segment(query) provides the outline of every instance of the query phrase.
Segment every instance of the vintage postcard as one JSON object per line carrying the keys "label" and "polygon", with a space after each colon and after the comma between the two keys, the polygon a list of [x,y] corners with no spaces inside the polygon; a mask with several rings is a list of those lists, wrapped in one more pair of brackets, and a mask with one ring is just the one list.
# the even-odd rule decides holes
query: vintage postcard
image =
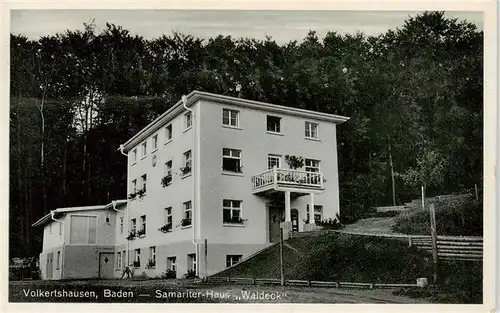
{"label": "vintage postcard", "polygon": [[6,154],[5,247],[9,264],[2,264],[9,281],[4,293],[6,311],[51,310],[136,309],[125,304],[155,304],[143,310],[235,310],[232,304],[247,310],[416,310],[489,311],[494,309],[495,252],[496,72],[496,3],[471,1],[466,3],[386,3],[375,6],[364,3],[266,4],[210,3],[107,4],[7,3],[3,11],[5,102],[3,110]]}

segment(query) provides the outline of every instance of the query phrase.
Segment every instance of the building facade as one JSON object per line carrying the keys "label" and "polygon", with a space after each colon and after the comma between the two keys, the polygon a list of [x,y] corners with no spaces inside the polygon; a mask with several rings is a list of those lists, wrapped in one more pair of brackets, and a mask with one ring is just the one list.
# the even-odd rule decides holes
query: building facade
{"label": "building facade", "polygon": [[127,264],[136,275],[158,276],[170,269],[179,278],[189,272],[201,277],[216,273],[279,241],[281,226],[287,231],[303,231],[313,229],[315,221],[334,218],[339,211],[339,195],[336,134],[338,125],[349,119],[345,117],[195,91],[177,103],[121,146],[121,152],[127,157],[128,201],[123,209],[113,210],[114,222],[114,277],[120,277]]}
{"label": "building facade", "polygon": [[116,236],[117,220],[117,215],[124,214],[119,211],[126,208],[127,200],[119,200],[106,205],[64,208],[55,209],[34,223],[33,226],[43,227],[43,244],[39,259],[40,269],[42,279],[52,280],[61,279],[97,278],[115,278],[115,260],[117,243],[121,240]]}

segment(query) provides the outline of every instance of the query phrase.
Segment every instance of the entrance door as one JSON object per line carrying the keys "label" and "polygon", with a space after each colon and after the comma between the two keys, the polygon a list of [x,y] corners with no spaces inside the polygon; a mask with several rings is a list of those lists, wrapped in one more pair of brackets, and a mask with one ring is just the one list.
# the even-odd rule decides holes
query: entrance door
{"label": "entrance door", "polygon": [[280,238],[280,224],[281,222],[284,218],[284,208],[273,206],[269,206],[269,239],[271,243],[278,242],[279,242]]}
{"label": "entrance door", "polygon": [[47,254],[46,269],[46,279],[52,279],[53,277],[53,252],[51,252]]}
{"label": "entrance door", "polygon": [[299,217],[298,210],[296,209],[291,209],[291,215],[292,227],[292,231],[296,232],[299,231],[299,223],[298,221]]}
{"label": "entrance door", "polygon": [[102,252],[101,254],[100,252],[99,263],[99,277],[102,278],[113,278],[114,264],[114,254],[105,252],[107,253]]}

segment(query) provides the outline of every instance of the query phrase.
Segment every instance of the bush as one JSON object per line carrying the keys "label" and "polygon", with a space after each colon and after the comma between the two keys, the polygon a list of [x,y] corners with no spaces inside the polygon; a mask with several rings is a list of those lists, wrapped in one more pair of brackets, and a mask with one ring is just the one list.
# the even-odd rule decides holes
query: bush
{"label": "bush", "polygon": [[317,221],[316,224],[317,226],[321,226],[325,229],[338,229],[342,228],[342,225],[340,221],[340,217],[337,212],[337,215],[335,219],[330,218],[321,221]]}
{"label": "bush", "polygon": [[176,273],[177,272],[171,269],[167,269],[163,274],[162,272],[161,278],[164,279],[175,279],[177,277]]}
{"label": "bush", "polygon": [[[483,224],[483,218],[482,201],[477,201],[471,196],[465,196],[458,199],[442,203],[435,203],[436,217],[436,232],[440,235],[482,236],[483,232],[482,226]],[[419,234],[423,235],[430,234],[430,220],[429,209],[419,209],[412,212],[401,214],[396,220],[392,228],[392,231],[407,234]]]}
{"label": "bush", "polygon": [[193,269],[189,269],[185,275],[184,277],[187,278],[197,278],[198,276],[196,275],[196,271]]}
{"label": "bush", "polygon": [[431,259],[429,254],[414,247],[408,247],[406,243],[395,240],[383,238],[346,235],[339,235],[335,236],[329,235],[322,238],[317,237],[314,241],[314,248],[306,252],[291,275],[296,279],[306,279],[330,281],[372,282],[377,283],[415,283],[418,277],[431,277]]}

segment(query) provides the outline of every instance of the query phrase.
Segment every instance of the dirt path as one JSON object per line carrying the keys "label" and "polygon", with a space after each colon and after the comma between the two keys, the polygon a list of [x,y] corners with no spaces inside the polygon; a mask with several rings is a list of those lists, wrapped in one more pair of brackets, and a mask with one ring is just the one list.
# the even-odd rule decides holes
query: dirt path
{"label": "dirt path", "polygon": [[[151,280],[145,281],[111,280],[105,281],[93,280],[81,281],[67,281],[61,282],[53,281],[9,282],[9,301],[14,302],[136,302],[144,303],[153,302],[179,302],[190,303],[194,302],[213,303],[327,303],[399,303],[407,304],[416,303],[430,303],[425,299],[413,299],[408,297],[392,295],[392,290],[380,289],[369,290],[365,289],[351,289],[296,287],[239,285],[231,284],[213,284],[209,285],[193,282],[177,280]],[[68,299],[55,297],[49,298],[26,297],[26,290],[37,290],[45,291],[60,290],[79,290],[92,291],[96,292],[96,297],[87,299]],[[104,292],[107,288],[116,292],[121,290],[132,291],[135,296],[126,298],[111,299],[104,297]],[[162,294],[166,297],[158,297]]]}
{"label": "dirt path", "polygon": [[371,218],[361,219],[352,224],[346,225],[342,230],[353,232],[358,232],[375,233],[380,234],[382,233],[387,234],[391,234],[393,233],[391,229],[392,226],[395,222],[395,217],[385,217],[381,218]]}

